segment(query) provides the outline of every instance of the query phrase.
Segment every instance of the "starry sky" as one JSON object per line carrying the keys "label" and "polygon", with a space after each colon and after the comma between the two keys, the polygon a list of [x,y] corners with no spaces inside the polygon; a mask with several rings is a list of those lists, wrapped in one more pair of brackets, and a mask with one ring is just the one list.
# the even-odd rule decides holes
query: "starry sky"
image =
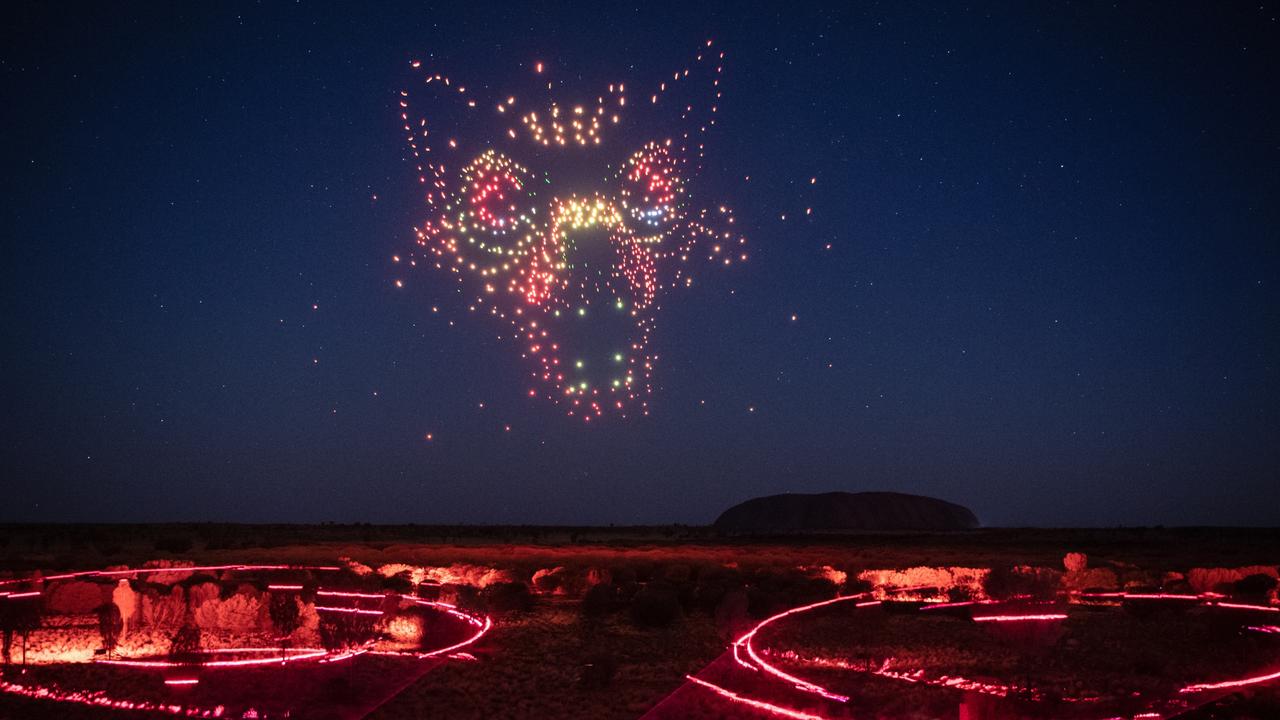
{"label": "starry sky", "polygon": [[[3,521],[329,521],[558,524],[709,523],[724,507],[760,493],[890,490],[934,495],[970,506],[989,526],[1280,525],[1280,104],[1276,101],[1277,9],[1268,4],[994,4],[838,3],[527,6],[487,3],[341,5],[204,3],[33,6],[11,10],[0,46],[4,160],[2,328]],[[707,274],[665,304],[653,345],[660,354],[649,416],[584,425],[525,395],[527,368],[493,324],[470,314],[449,278],[424,267],[406,275],[389,258],[410,248],[423,208],[396,107],[416,57],[484,89],[546,61],[571,85],[604,77],[643,84],[684,67],[707,37],[727,52],[718,125],[708,138],[706,168],[689,182],[695,203],[732,205],[752,255],[747,264]]]}

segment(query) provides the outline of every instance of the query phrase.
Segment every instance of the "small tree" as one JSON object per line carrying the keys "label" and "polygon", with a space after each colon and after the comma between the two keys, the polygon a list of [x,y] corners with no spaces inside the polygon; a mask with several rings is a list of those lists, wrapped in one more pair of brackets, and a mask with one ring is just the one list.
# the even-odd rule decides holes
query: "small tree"
{"label": "small tree", "polygon": [[123,619],[119,609],[113,602],[108,602],[98,607],[97,612],[99,629],[104,652],[109,656],[113,654],[117,646],[120,635],[123,630]]}
{"label": "small tree", "polygon": [[3,661],[7,666],[11,661],[11,648],[13,636],[17,627],[14,603],[4,598],[0,598],[0,633],[3,637],[2,649],[0,651],[3,657]]}
{"label": "small tree", "polygon": [[289,638],[298,627],[300,623],[300,614],[295,594],[284,592],[273,592],[270,597],[268,610],[272,623],[280,635],[279,639],[283,657],[289,644]]}
{"label": "small tree", "polygon": [[357,613],[335,612],[326,612],[320,617],[319,630],[322,646],[330,653],[363,645],[372,639],[375,624],[369,615]]}
{"label": "small tree", "polygon": [[28,601],[17,603],[17,617],[15,630],[22,636],[22,665],[26,667],[26,655],[27,643],[30,633],[41,626],[42,620],[42,608],[38,598],[33,598]]}
{"label": "small tree", "polygon": [[169,658],[175,662],[187,664],[195,664],[199,662],[201,649],[201,630],[189,617],[171,639]]}

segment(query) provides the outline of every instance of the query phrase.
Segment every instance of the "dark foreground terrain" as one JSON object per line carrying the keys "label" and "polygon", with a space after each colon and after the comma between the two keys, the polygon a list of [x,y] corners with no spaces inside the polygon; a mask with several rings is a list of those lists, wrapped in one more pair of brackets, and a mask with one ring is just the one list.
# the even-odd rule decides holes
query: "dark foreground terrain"
{"label": "dark foreground terrain", "polygon": [[[358,657],[314,687],[301,688],[310,716],[393,718],[637,718],[642,716],[769,717],[767,713],[705,695],[684,680],[723,659],[731,642],[761,619],[792,607],[855,592],[922,603],[1040,595],[1061,599],[1087,593],[1244,594],[1260,605],[1275,605],[1274,577],[1280,560],[1280,530],[1211,528],[1070,530],[991,529],[949,533],[771,536],[732,535],[701,527],[586,528],[200,524],[196,525],[0,525],[0,572],[7,579],[56,576],[67,571],[167,565],[223,566],[232,564],[337,565],[361,591],[429,592],[443,601],[493,618],[493,629],[463,655],[433,660],[401,675],[379,672],[372,658]],[[71,646],[98,647],[96,616],[85,613],[99,589],[108,602],[115,582],[80,579],[9,585],[41,588],[41,622],[28,633],[30,673],[21,675],[21,641],[15,636],[4,681],[21,685],[40,675],[58,678],[59,686],[105,681],[89,662],[65,663]],[[842,621],[833,626],[774,631],[768,640],[799,655],[787,666],[809,672],[817,652],[840,658],[859,638],[883,656],[911,658],[939,673],[951,668],[1034,677],[1036,664],[987,652],[977,659],[965,646],[967,629],[940,643],[904,632],[841,636],[853,626]],[[1112,657],[1106,674],[1081,678],[1079,686],[1121,693],[1129,681],[1153,684],[1153,675],[1239,670],[1224,661],[1204,669],[1192,662],[1211,629],[1188,626],[1186,646],[1162,637],[1159,652],[1179,657],[1166,663],[1135,650],[1136,679],[1125,678],[1126,658]],[[173,586],[190,612],[205,594],[248,608],[247,628],[272,642],[268,579],[212,573]],[[1274,684],[1263,683],[1224,693],[1186,718],[1280,718]],[[0,695],[0,717],[156,717],[160,715]],[[912,687],[884,681],[886,717],[959,717],[950,696],[915,702]],[[1245,639],[1265,669],[1280,670],[1280,656],[1263,640]],[[1072,648],[1096,635],[1142,634],[1128,626],[1067,633]],[[273,691],[288,690],[303,674],[261,669]],[[141,598],[157,596],[141,575],[120,574]],[[158,619],[140,629],[163,639],[173,630]],[[203,612],[206,638],[219,634],[217,613]],[[361,694],[359,708],[343,703],[343,694]],[[198,581],[214,589],[201,596],[188,588]],[[1058,640],[1038,640],[1031,659]],[[892,616],[886,628],[917,627]],[[879,717],[876,708],[859,707],[859,717]],[[851,653],[849,662],[868,664],[872,658]],[[90,600],[67,606],[73,591]],[[984,717],[971,702],[966,718]],[[1055,687],[1072,681],[1054,676]]]}

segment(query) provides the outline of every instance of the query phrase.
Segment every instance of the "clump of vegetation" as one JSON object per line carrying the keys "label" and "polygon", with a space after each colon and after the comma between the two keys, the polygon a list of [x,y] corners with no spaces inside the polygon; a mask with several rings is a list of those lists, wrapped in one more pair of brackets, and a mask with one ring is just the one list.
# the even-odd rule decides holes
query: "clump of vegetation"
{"label": "clump of vegetation", "polygon": [[0,604],[0,631],[3,635],[3,659],[6,665],[11,662],[12,641],[15,634],[22,638],[22,647],[23,665],[26,665],[26,645],[29,634],[41,625],[41,607],[36,597],[16,600],[10,599]]}
{"label": "clump of vegetation", "polygon": [[402,595],[414,593],[414,584],[409,571],[403,571],[401,572],[384,578],[381,584],[383,589]]}
{"label": "clump of vegetation", "polygon": [[354,613],[323,613],[320,618],[319,631],[322,646],[329,652],[333,652],[361,646],[367,643],[373,638],[374,622],[369,615]]}
{"label": "clump of vegetation", "polygon": [[98,619],[98,625],[102,646],[102,652],[109,657],[113,654],[118,644],[120,634],[123,630],[123,619],[119,609],[112,601],[99,606],[96,612]]}
{"label": "clump of vegetation", "polygon": [[288,646],[290,637],[300,624],[300,612],[296,596],[292,593],[282,592],[272,592],[268,604],[268,612],[272,623],[279,635],[279,640],[282,653]]}
{"label": "clump of vegetation", "polygon": [[600,583],[589,588],[583,598],[580,609],[583,616],[589,618],[598,618],[606,616],[616,610],[618,603],[618,589],[611,583]]}
{"label": "clump of vegetation", "polygon": [[188,619],[171,638],[168,656],[174,662],[189,664],[194,664],[200,662],[202,637],[200,628],[192,620]]}
{"label": "clump of vegetation", "polygon": [[983,584],[983,588],[987,596],[994,600],[1007,600],[1019,597],[1029,597],[1039,599],[1053,598],[1057,590],[1057,578],[1045,573],[1029,572],[1016,567],[998,566],[991,569]]}
{"label": "clump of vegetation", "polygon": [[1260,573],[1247,576],[1236,582],[1233,587],[1234,593],[1240,596],[1254,599],[1266,597],[1277,585],[1277,579],[1268,575]]}
{"label": "clump of vegetation", "polygon": [[637,626],[653,628],[670,626],[683,616],[678,589],[673,585],[660,581],[653,581],[641,588],[632,600],[630,608],[631,619]]}
{"label": "clump of vegetation", "polygon": [[522,582],[500,582],[489,585],[479,592],[481,599],[490,612],[505,613],[527,612],[533,608],[533,598],[527,585]]}

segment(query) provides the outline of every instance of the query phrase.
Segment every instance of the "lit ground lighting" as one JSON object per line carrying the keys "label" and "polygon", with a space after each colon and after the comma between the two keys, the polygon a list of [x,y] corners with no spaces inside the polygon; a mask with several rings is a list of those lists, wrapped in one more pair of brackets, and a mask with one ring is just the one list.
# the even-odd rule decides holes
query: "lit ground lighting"
{"label": "lit ground lighting", "polygon": [[247,647],[245,648],[219,648],[200,651],[200,655],[216,658],[221,655],[233,654],[240,655],[257,655],[258,657],[227,659],[210,659],[191,662],[182,662],[164,659],[94,659],[95,664],[125,667],[146,668],[170,668],[198,666],[204,668],[224,668],[281,665],[299,661],[323,659],[332,654],[323,648],[291,648],[284,650],[271,647]]}
{"label": "lit ground lighting", "polygon": [[[744,705],[771,716],[801,720],[825,720],[846,716],[850,697],[813,681],[785,671],[768,661],[770,650],[757,647],[760,631],[786,618],[797,619],[815,610],[846,603],[855,608],[871,608],[883,603],[869,599],[869,593],[839,597],[793,608],[765,618],[731,644],[732,667],[751,673],[740,678],[750,682],[767,677],[794,690],[832,702],[843,708],[826,715],[805,702],[804,709],[786,704],[773,697],[767,700],[725,685],[732,675],[716,682],[687,675],[687,679],[696,686],[730,703]],[[1045,699],[1042,693],[1028,686],[976,680],[953,675],[931,675],[922,669],[891,668],[888,661],[875,668],[836,658],[805,658],[806,664],[827,669],[861,673],[902,682],[1034,702]],[[1280,614],[1280,607],[1228,601],[1223,595],[1211,593],[1201,595],[1115,592],[1111,593],[1079,593],[1066,599],[1073,605],[1122,607],[1129,603],[1161,603],[1183,608],[1199,607],[1212,612]],[[1011,604],[988,600],[971,601],[932,603],[905,609],[922,615],[944,609],[961,613],[956,620],[987,624],[1043,624],[1064,622],[1071,616],[1066,612],[1029,612],[1026,599]],[[1176,691],[1183,697],[1280,681],[1280,671],[1258,673],[1222,681],[1189,683]],[[1147,708],[1133,713],[1098,715],[1112,720],[1164,720],[1185,712],[1190,706],[1170,699],[1151,700]],[[1242,625],[1243,631],[1280,636],[1280,625]],[[1062,697],[1058,701],[1084,708],[1102,699],[1094,697]],[[795,659],[794,653],[782,653]]]}
{"label": "lit ground lighting", "polygon": [[[322,615],[366,617],[373,623],[388,615],[388,610],[363,606],[392,602],[401,607],[422,607],[449,617],[470,630],[465,633],[450,632],[452,643],[435,649],[404,650],[379,648],[373,639],[356,646],[333,650],[317,647],[227,647],[203,649],[183,661],[164,657],[97,658],[80,662],[51,663],[53,667],[93,665],[165,671],[162,684],[173,692],[190,691],[198,686],[206,699],[210,691],[220,695],[217,683],[207,688],[193,672],[256,668],[265,671],[287,665],[304,664],[324,665],[347,661],[366,655],[404,659],[409,662],[440,658],[474,660],[474,656],[460,651],[477,643],[492,627],[492,618],[462,610],[452,604],[389,592],[377,593],[320,587],[314,590],[316,612]],[[104,690],[74,689],[0,671],[0,692],[29,699],[123,710],[153,712],[185,717],[219,718],[227,715],[229,704],[201,705],[159,699],[119,697]],[[217,571],[270,572],[297,571],[336,571],[341,568],[330,566],[258,565],[237,564],[190,567],[148,568],[68,573],[41,578],[24,578],[1,581],[8,589],[0,589],[0,602],[33,600],[43,595],[43,590],[14,587],[56,580]],[[304,593],[303,583],[268,583],[270,592]]]}

